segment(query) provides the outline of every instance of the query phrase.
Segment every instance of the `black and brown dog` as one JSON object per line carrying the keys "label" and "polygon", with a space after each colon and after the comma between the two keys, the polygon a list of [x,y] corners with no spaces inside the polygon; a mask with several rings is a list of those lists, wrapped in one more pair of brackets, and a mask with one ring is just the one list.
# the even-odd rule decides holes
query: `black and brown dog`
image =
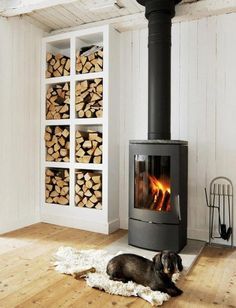
{"label": "black and brown dog", "polygon": [[110,260],[107,266],[107,273],[110,277],[111,280],[113,280],[125,282],[132,281],[142,285],[150,287],[152,290],[157,291],[165,292],[171,296],[177,296],[182,294],[182,290],[178,289],[172,281],[172,275],[183,270],[182,261],[181,257],[177,254],[173,252],[169,251],[162,251],[153,257],[153,260],[151,261],[143,257],[133,254],[122,254],[115,257]]}

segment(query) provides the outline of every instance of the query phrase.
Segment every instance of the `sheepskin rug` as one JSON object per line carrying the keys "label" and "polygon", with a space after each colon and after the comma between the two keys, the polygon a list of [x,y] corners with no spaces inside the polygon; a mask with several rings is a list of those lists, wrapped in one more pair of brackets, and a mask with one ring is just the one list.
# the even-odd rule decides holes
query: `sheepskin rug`
{"label": "sheepskin rug", "polygon": [[[150,303],[154,306],[158,306],[162,305],[164,301],[166,301],[170,298],[168,294],[157,291],[152,291],[149,287],[145,287],[132,282],[125,283],[117,281],[112,281],[106,273],[106,267],[109,260],[115,256],[110,254],[103,250],[77,250],[73,248],[69,247],[60,247],[54,256],[54,264],[56,271],[65,274],[73,275],[75,273],[81,272],[90,268],[93,267],[96,269],[96,273],[88,273],[85,278],[87,284],[91,287],[99,289],[111,294],[125,296],[137,296],[142,298]],[[179,277],[175,277],[176,280]],[[119,252],[119,254],[123,252]]]}

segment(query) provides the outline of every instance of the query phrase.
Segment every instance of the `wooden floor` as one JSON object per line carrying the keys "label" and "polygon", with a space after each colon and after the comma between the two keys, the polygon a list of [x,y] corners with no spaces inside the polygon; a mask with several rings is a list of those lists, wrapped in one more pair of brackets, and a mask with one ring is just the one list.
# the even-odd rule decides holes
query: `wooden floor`
{"label": "wooden floor", "polygon": [[[91,307],[113,307],[146,308],[152,306],[141,299],[112,296],[98,290],[89,288],[84,281],[78,281],[69,276],[58,274],[50,265],[52,256],[59,246],[64,245],[72,246],[76,248],[102,248],[123,236],[127,232],[122,230],[108,236],[79,230],[41,223],[0,236],[0,308],[17,307],[27,308],[34,307],[41,307],[45,308],[52,307]],[[195,265],[187,277],[181,279],[177,284],[184,290],[184,294],[165,303],[163,307],[236,307],[236,250],[221,248],[212,248],[206,247]]]}

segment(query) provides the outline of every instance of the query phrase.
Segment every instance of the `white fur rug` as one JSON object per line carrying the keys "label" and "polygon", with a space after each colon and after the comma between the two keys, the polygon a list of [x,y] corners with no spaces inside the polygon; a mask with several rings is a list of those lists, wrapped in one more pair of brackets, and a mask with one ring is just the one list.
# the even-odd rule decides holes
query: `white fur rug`
{"label": "white fur rug", "polygon": [[[96,269],[96,273],[88,273],[85,279],[87,283],[90,287],[97,288],[111,294],[126,296],[137,296],[142,298],[150,303],[154,306],[158,306],[162,305],[164,301],[166,301],[170,298],[168,294],[157,291],[152,291],[149,287],[145,287],[137,284],[133,282],[124,283],[117,281],[112,281],[106,273],[106,267],[109,260],[115,256],[110,254],[103,250],[77,250],[73,248],[69,247],[60,247],[54,256],[54,265],[56,270],[61,273],[71,275],[88,269],[92,267]],[[175,277],[176,280],[179,277]],[[119,252],[119,254],[123,252]]]}

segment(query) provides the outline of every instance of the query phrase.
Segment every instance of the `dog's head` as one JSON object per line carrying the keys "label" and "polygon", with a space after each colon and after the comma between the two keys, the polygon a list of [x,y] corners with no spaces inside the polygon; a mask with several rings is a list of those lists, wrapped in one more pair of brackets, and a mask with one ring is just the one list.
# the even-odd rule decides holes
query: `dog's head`
{"label": "dog's head", "polygon": [[182,260],[180,256],[177,253],[169,251],[164,251],[160,252],[153,257],[153,260],[155,268],[156,271],[163,272],[168,275],[171,276],[175,273],[179,272],[183,270]]}

